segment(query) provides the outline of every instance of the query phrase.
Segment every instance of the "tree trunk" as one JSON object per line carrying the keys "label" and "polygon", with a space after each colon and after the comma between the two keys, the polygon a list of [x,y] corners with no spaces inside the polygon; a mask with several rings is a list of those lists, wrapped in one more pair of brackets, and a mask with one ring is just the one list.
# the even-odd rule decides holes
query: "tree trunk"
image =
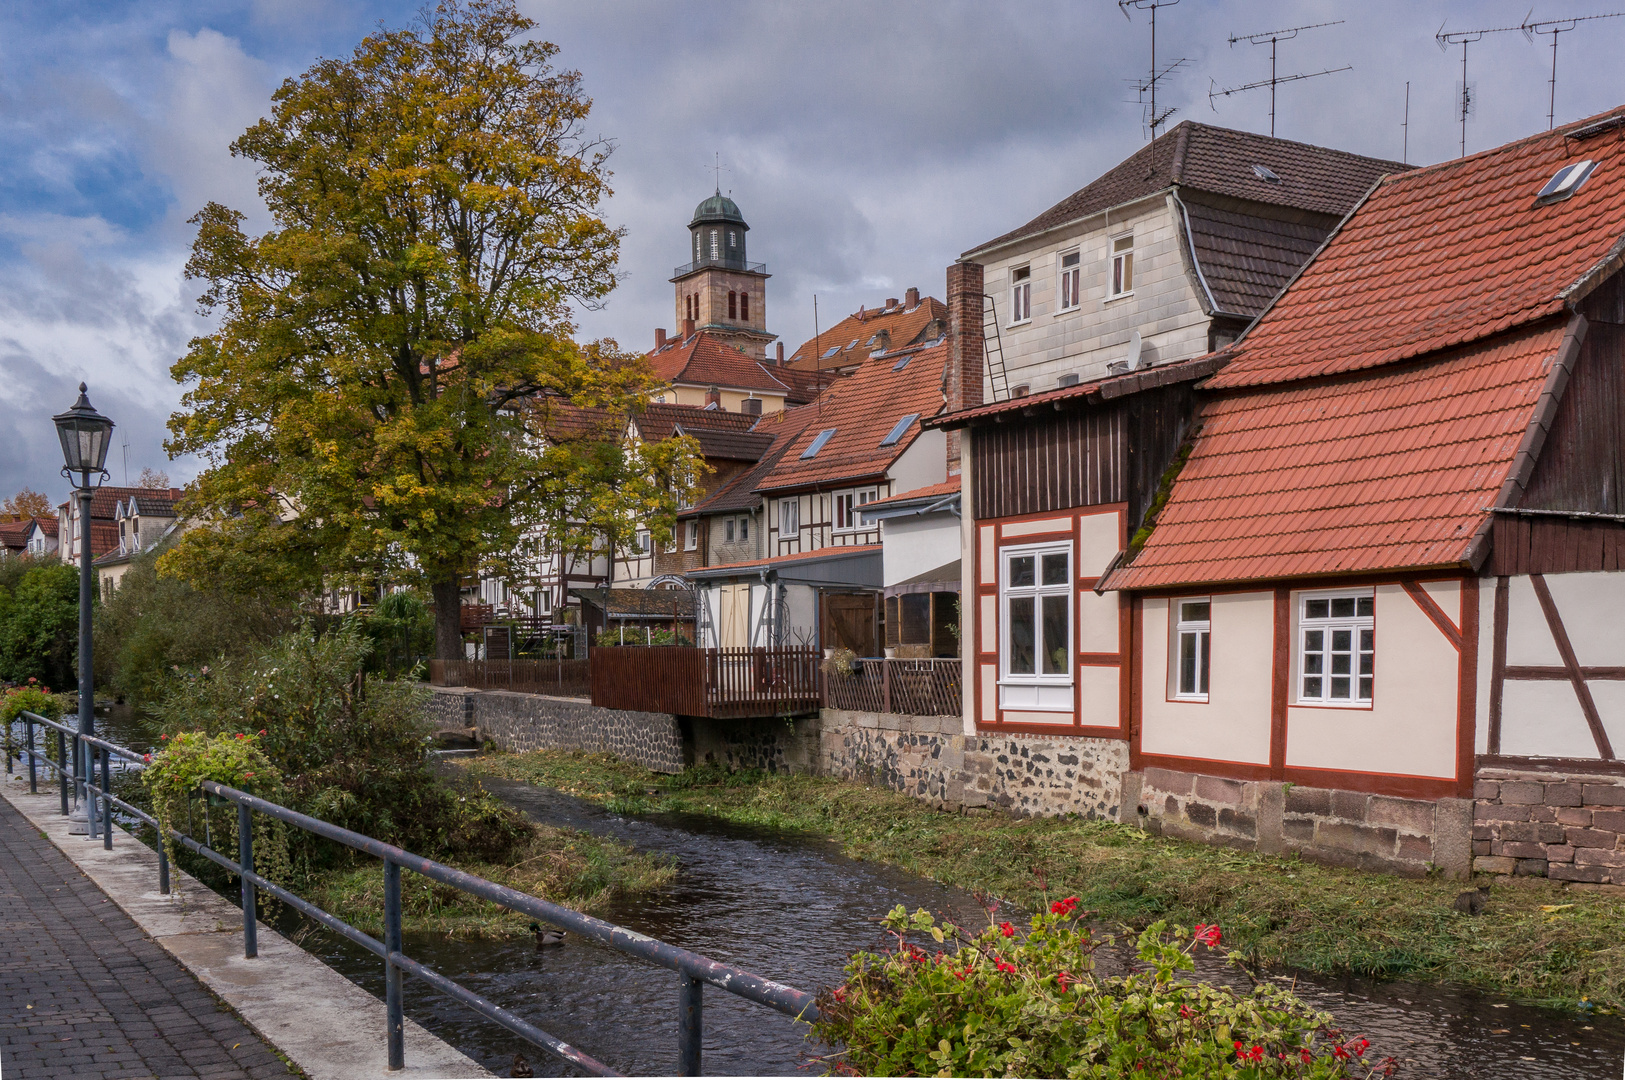
{"label": "tree trunk", "polygon": [[431,592],[434,608],[435,658],[442,660],[460,660],[464,658],[460,609],[460,575],[453,571],[443,573],[431,583]]}

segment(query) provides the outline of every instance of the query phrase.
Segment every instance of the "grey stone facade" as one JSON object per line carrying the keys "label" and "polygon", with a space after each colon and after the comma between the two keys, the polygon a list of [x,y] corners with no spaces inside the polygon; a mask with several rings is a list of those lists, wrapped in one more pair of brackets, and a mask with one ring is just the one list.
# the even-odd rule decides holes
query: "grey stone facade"
{"label": "grey stone facade", "polygon": [[1099,818],[1117,818],[1122,778],[1128,766],[1127,744],[1117,740],[1048,738],[1031,736],[965,736],[959,716],[919,717],[824,709],[822,716],[820,771],[828,775],[863,780],[953,808],[997,807],[1024,816],[1078,815]]}
{"label": "grey stone facade", "polygon": [[1417,800],[1264,781],[1246,781],[1154,768],[1125,777],[1124,821],[1139,820],[1146,829],[1156,833],[1268,853],[1294,853],[1317,862],[1420,876],[1434,868],[1449,877],[1470,876],[1472,803],[1465,799]]}
{"label": "grey stone facade", "polygon": [[677,773],[685,766],[684,739],[677,720],[673,715],[614,710],[595,707],[585,700],[496,691],[474,691],[435,687],[429,707],[430,717],[446,727],[475,727],[479,738],[512,753],[541,749],[565,749],[607,752],[660,773]]}
{"label": "grey stone facade", "polygon": [[1573,882],[1625,885],[1625,776],[1601,774],[1482,768],[1477,773],[1472,841],[1475,871],[1548,878]]}

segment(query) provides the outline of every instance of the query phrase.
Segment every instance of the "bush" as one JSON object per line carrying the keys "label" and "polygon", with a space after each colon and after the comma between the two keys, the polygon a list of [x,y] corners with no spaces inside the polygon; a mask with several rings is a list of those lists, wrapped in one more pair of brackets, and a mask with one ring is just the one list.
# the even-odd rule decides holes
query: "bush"
{"label": "bush", "polygon": [[[1079,920],[1073,897],[1034,917],[1026,931],[1006,921],[974,935],[918,910],[910,917],[900,904],[884,920],[896,943],[885,954],[857,953],[847,967],[847,983],[820,996],[816,1031],[826,1042],[845,1049],[834,1061],[834,1072],[857,1075],[1028,1076],[1108,1078],[1227,1077],[1338,1078],[1393,1074],[1394,1060],[1366,1063],[1367,1040],[1346,1041],[1328,1014],[1313,1011],[1284,989],[1263,983],[1244,994],[1219,985],[1177,979],[1195,967],[1191,955],[1197,944],[1218,945],[1219,928],[1199,925],[1191,935],[1159,921],[1138,936],[1135,949],[1142,968],[1124,976],[1100,976],[1095,971],[1095,953],[1111,939],[1095,937]],[[930,942],[922,949],[909,938]]]}
{"label": "bush", "polygon": [[[465,855],[500,860],[528,840],[532,830],[524,817],[481,789],[449,785],[434,774],[427,760],[428,732],[424,714],[425,691],[406,681],[366,677],[370,645],[358,622],[349,620],[319,637],[308,623],[254,656],[235,658],[181,676],[154,712],[167,734],[196,731],[212,734],[264,731],[257,745],[281,773],[288,807],[431,857]],[[302,865],[324,865],[345,856],[297,831],[289,840]]]}
{"label": "bush", "polygon": [[419,596],[409,592],[396,592],[386,596],[359,620],[364,632],[371,643],[370,670],[393,675],[412,675],[421,659],[432,654],[434,645],[433,613]]}
{"label": "bush", "polygon": [[78,640],[79,571],[76,567],[61,563],[44,562],[27,569],[17,581],[15,588],[0,604],[0,678],[21,682],[31,678],[61,686],[76,685],[75,669]]}
{"label": "bush", "polygon": [[599,632],[595,639],[595,644],[600,647],[631,646],[675,646],[692,647],[693,641],[679,631],[639,626],[609,628]]}

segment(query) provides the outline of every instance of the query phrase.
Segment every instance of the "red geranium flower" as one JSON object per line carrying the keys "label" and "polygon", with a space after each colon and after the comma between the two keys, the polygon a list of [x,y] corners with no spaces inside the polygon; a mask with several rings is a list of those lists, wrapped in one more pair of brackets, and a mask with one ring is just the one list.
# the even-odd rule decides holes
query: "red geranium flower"
{"label": "red geranium flower", "polygon": [[1004,937],[1012,937],[1015,932],[1015,928],[1009,921],[999,924],[999,930]]}
{"label": "red geranium flower", "polygon": [[1069,915],[1076,907],[1078,903],[1078,898],[1074,896],[1055,902],[1051,904],[1050,910],[1052,914],[1061,915]]}
{"label": "red geranium flower", "polygon": [[1199,924],[1195,927],[1194,940],[1210,947],[1216,947],[1221,941],[1221,928],[1215,924]]}

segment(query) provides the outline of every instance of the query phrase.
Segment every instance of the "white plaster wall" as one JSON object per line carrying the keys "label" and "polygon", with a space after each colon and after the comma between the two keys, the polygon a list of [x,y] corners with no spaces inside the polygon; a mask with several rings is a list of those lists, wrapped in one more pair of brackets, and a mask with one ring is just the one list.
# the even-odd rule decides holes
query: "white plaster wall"
{"label": "white plaster wall", "polygon": [[1077,575],[1081,577],[1097,577],[1122,548],[1123,534],[1123,515],[1121,511],[1113,510],[1107,512],[1091,514],[1083,513],[1079,519],[1079,541]]}
{"label": "white plaster wall", "polygon": [[1079,723],[1089,726],[1116,727],[1121,721],[1120,669],[1116,667],[1092,666],[1080,666],[1078,670],[1079,694]]}
{"label": "white plaster wall", "polygon": [[1099,596],[1093,590],[1085,588],[1078,591],[1076,602],[1078,621],[1077,650],[1081,652],[1111,653],[1119,651],[1120,613],[1119,594],[1113,591]]}
{"label": "white plaster wall", "polygon": [[887,519],[884,523],[882,541],[883,583],[888,586],[902,582],[960,559],[961,530],[959,517],[947,512],[937,512],[931,514]]}
{"label": "white plaster wall", "polygon": [[[1538,681],[1506,680],[1503,691],[1501,752],[1506,755],[1596,757],[1599,753],[1572,685],[1566,680]],[[1579,664],[1583,667],[1625,666],[1625,573],[1600,572],[1544,575]],[[1507,665],[1561,667],[1561,656],[1528,576],[1513,576],[1509,581]],[[1615,753],[1625,750],[1625,681],[1589,680],[1587,684]],[[1487,726],[1488,674],[1493,658],[1493,579],[1486,579],[1486,593],[1481,602],[1486,614],[1481,635],[1481,728]]]}
{"label": "white plaster wall", "polygon": [[1488,752],[1488,715],[1492,685],[1494,646],[1494,609],[1495,577],[1480,577],[1479,582],[1479,623],[1475,731],[1475,753],[1483,754]]}
{"label": "white plaster wall", "polygon": [[[996,298],[1004,362],[1011,386],[1027,384],[1033,393],[1054,389],[1060,375],[1076,371],[1084,381],[1105,375],[1107,363],[1125,358],[1131,333],[1137,329],[1143,337],[1142,362],[1159,364],[1200,355],[1206,351],[1208,322],[1179,252],[1180,232],[1161,193],[1109,217],[1093,216],[1073,228],[1051,233],[987,257],[984,268],[985,291]],[[1134,294],[1107,301],[1111,238],[1132,230],[1135,237]],[[1075,248],[1082,252],[1082,303],[1076,310],[1057,312],[1059,253]],[[1032,268],[1031,321],[1010,327],[1010,268],[1025,264]],[[990,382],[985,388],[985,400],[991,400]]]}
{"label": "white plaster wall", "polygon": [[891,492],[898,494],[945,482],[947,478],[946,445],[946,433],[938,428],[921,432],[893,464],[887,474],[893,482]]}
{"label": "white plaster wall", "polygon": [[1170,601],[1146,598],[1143,609],[1142,708],[1141,749],[1147,753],[1269,765],[1273,655],[1273,593],[1218,594],[1211,597],[1210,695],[1206,703],[1169,700]]}
{"label": "white plaster wall", "polygon": [[[1457,716],[1458,652],[1399,584],[1376,587],[1376,640],[1374,705],[1370,708],[1288,707],[1287,765],[1291,766],[1445,778],[1454,778]],[[1444,607],[1446,614],[1459,621],[1459,604]]]}

